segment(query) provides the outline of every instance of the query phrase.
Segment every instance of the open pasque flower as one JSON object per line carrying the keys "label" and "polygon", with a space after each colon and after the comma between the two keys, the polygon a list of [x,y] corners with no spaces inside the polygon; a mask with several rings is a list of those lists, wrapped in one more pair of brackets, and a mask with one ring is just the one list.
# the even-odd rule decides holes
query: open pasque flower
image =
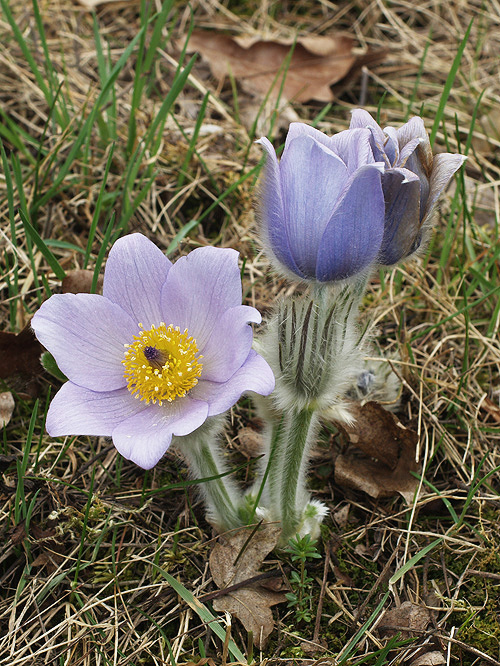
{"label": "open pasque flower", "polygon": [[68,379],[53,399],[48,414],[46,426],[50,436],[81,434],[111,436],[119,453],[146,469],[153,467],[167,450],[173,435],[184,436],[199,428],[208,417],[226,412],[246,390],[268,395],[274,387],[274,377],[266,361],[251,349],[253,333],[249,322],[260,323],[258,310],[241,304],[242,292],[236,251],[211,247],[199,248],[172,264],[154,244],[141,234],[132,234],[119,239],[110,251],[104,275],[103,295],[87,294],[54,295],[46,301],[31,321],[37,338],[52,354]]}
{"label": "open pasque flower", "polygon": [[427,241],[431,228],[431,217],[438,199],[453,175],[460,167],[466,158],[460,154],[440,153],[434,155],[421,117],[414,117],[398,129],[391,127],[381,128],[368,112],[362,109],[353,110],[350,130],[369,128],[371,135],[371,144],[375,159],[384,161],[386,168],[382,178],[382,184],[386,203],[385,230],[379,260],[382,265],[392,265],[412,254]]}
{"label": "open pasque flower", "polygon": [[279,163],[272,145],[266,137],[258,141],[267,152],[266,168],[264,172],[260,208],[265,248],[287,274],[321,282],[330,282],[348,278],[369,268],[377,260],[384,234],[385,203],[381,183],[385,162],[376,160],[372,151],[370,130],[363,128],[344,131],[330,137],[303,123],[292,123],[289,128],[283,154]]}

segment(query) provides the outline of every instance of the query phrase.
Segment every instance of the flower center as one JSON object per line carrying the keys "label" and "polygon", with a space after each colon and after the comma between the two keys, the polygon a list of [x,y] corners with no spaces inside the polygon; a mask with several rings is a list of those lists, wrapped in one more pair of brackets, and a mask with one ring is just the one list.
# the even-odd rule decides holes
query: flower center
{"label": "flower center", "polygon": [[[122,362],[125,367],[124,376],[127,382],[127,388],[138,399],[162,405],[163,401],[172,402],[176,398],[185,396],[187,392],[197,384],[202,371],[201,355],[197,355],[198,351],[195,339],[189,336],[187,329],[181,334],[179,327],[169,326],[162,322],[159,327],[152,326],[150,330],[142,330],[138,336],[134,336],[134,342],[126,345],[125,357]],[[142,323],[138,326],[143,329]]]}

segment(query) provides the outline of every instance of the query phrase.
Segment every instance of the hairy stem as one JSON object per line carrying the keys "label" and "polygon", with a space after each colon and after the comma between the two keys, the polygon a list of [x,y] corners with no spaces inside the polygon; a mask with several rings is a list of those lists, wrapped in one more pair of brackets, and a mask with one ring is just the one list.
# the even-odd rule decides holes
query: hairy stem
{"label": "hairy stem", "polygon": [[223,459],[218,441],[219,428],[206,428],[202,427],[190,435],[178,439],[176,443],[188,461],[191,473],[196,478],[201,480],[198,487],[203,496],[207,509],[207,519],[220,531],[224,531],[242,526],[243,522],[239,511],[242,501],[242,494],[233,479],[228,475],[229,471]]}
{"label": "hairy stem", "polygon": [[281,539],[284,543],[297,532],[309,496],[305,488],[305,475],[310,451],[315,433],[318,420],[317,414],[313,410],[305,408],[297,411],[293,411],[285,416],[287,422],[284,432],[286,446],[284,450],[284,464],[282,469],[279,500],[280,514],[283,530]]}

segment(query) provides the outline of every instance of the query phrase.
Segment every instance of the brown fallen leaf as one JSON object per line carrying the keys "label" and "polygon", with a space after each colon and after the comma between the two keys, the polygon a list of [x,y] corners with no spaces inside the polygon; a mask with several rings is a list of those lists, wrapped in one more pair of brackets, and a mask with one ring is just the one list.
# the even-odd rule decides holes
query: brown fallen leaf
{"label": "brown fallen leaf", "polygon": [[15,546],[20,545],[27,536],[25,528],[24,522],[23,522],[10,529],[7,534],[10,542]]}
{"label": "brown fallen leaf", "polygon": [[[336,33],[326,36],[314,35],[297,39],[287,71],[285,67],[286,59],[294,42],[292,39],[268,41],[252,37],[239,36],[233,37],[211,31],[194,30],[189,40],[188,51],[198,51],[208,62],[213,75],[220,80],[231,74],[249,93],[263,97],[273,88],[272,97],[277,97],[280,92],[282,99],[303,102],[313,99],[326,102],[333,101],[334,97],[330,86],[344,78],[357,63],[358,57],[352,54],[354,39],[348,35]],[[370,54],[372,59],[379,61],[386,54],[376,53]],[[285,73],[286,77],[282,88],[282,80]],[[367,55],[360,57],[366,62]]]}
{"label": "brown fallen leaf", "polygon": [[391,469],[396,469],[400,452],[402,428],[392,415],[377,402],[371,401],[364,404],[354,403],[349,408],[353,421],[352,425],[345,423],[339,424],[341,428],[351,443],[368,455],[382,462]]}
{"label": "brown fallen leaf", "polygon": [[444,653],[434,650],[433,651],[427,652],[419,656],[411,661],[411,666],[438,666],[442,664],[446,664],[448,662],[443,654]]}
{"label": "brown fallen leaf", "polygon": [[333,571],[337,580],[337,582],[346,587],[353,588],[356,586],[352,578],[347,574],[343,572],[337,565],[333,565]]}
{"label": "brown fallen leaf", "polygon": [[[428,628],[432,620],[430,612],[426,607],[405,600],[400,606],[389,610],[384,613],[377,627],[378,633],[386,639],[400,634],[402,639],[408,639],[422,636]],[[447,662],[439,648],[440,646],[438,639],[433,639],[409,653],[408,657],[402,662],[402,666],[438,666]]]}
{"label": "brown fallen leaf", "polygon": [[356,404],[352,412],[356,420],[352,426],[341,422],[337,424],[352,444],[369,456],[371,459],[363,459],[352,454],[340,455],[335,459],[335,480],[340,485],[363,491],[374,498],[387,497],[399,493],[408,503],[412,503],[419,480],[410,472],[417,472],[421,466],[414,460],[418,441],[417,434],[401,425],[394,416],[377,403],[369,402],[362,406]]}
{"label": "brown fallen leaf", "polygon": [[18,545],[23,542],[25,538],[29,537],[33,551],[37,547],[40,551],[32,562],[32,567],[39,567],[47,573],[51,574],[56,571],[64,560],[64,546],[62,542],[58,541],[55,528],[52,527],[45,529],[33,522],[29,524],[29,535],[26,531],[26,526],[24,521],[9,531],[9,537],[14,545]]}
{"label": "brown fallen leaf", "polygon": [[402,631],[402,638],[410,638],[415,635],[418,635],[425,630],[431,621],[430,611],[425,607],[405,600],[400,606],[386,611],[383,615],[377,627],[379,633],[386,637],[391,637]]}
{"label": "brown fallen leaf", "polygon": [[339,509],[332,512],[332,518],[337,527],[344,529],[348,522],[349,517],[350,505],[346,503]]}
{"label": "brown fallen leaf", "polygon": [[15,402],[11,392],[2,392],[0,395],[0,428],[2,428],[9,423],[15,406]]}
{"label": "brown fallen leaf", "polygon": [[[44,349],[35,336],[29,324],[18,334],[0,331],[0,378],[4,379],[19,373],[30,377],[34,377],[44,372],[40,359]],[[66,277],[62,282],[62,293],[75,293],[90,292],[93,275],[93,271],[78,269],[67,273]],[[97,284],[98,292],[102,287],[102,277],[100,277]]]}
{"label": "brown fallen leaf", "polygon": [[42,373],[42,367],[39,361],[43,348],[34,335],[29,324],[20,333],[16,334],[8,332],[0,332],[0,378],[6,378],[18,373],[32,377]]}
{"label": "brown fallen leaf", "polygon": [[254,644],[259,648],[263,647],[274,627],[274,621],[271,609],[273,605],[286,601],[285,592],[270,589],[259,582],[244,583],[256,577],[266,555],[274,549],[277,544],[281,531],[279,526],[272,524],[261,525],[247,544],[253,528],[243,528],[227,536],[221,536],[211,552],[209,561],[211,573],[215,583],[220,590],[236,586],[232,590],[213,599],[213,608],[219,612],[229,612],[240,620],[247,631],[253,633]]}
{"label": "brown fallen leaf", "polygon": [[[75,294],[80,293],[90,293],[94,274],[94,270],[82,269],[74,269],[66,273],[66,277],[62,281],[62,293],[71,293]],[[101,274],[98,278],[96,288],[96,293],[99,293],[102,289],[103,281],[103,277]]]}
{"label": "brown fallen leaf", "polygon": [[238,433],[238,440],[239,444],[238,448],[238,452],[248,458],[254,458],[262,454],[263,444],[263,435],[250,427],[243,427]]}
{"label": "brown fallen leaf", "polygon": [[6,455],[0,454],[0,472],[7,470],[9,466],[17,460],[17,456],[15,455]]}

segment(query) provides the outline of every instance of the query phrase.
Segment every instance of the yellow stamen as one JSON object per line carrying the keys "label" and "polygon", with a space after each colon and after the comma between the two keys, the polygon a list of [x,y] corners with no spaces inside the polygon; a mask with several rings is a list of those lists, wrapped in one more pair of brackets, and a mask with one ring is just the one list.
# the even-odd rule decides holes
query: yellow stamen
{"label": "yellow stamen", "polygon": [[182,397],[197,384],[202,371],[201,355],[199,355],[195,339],[189,336],[187,328],[182,334],[179,328],[162,322],[159,327],[152,326],[150,330],[142,330],[138,336],[134,336],[134,342],[126,347],[123,363],[125,367],[124,376],[127,381],[127,389],[138,398],[149,404],[150,402],[162,405],[163,401],[171,402],[177,398]]}

